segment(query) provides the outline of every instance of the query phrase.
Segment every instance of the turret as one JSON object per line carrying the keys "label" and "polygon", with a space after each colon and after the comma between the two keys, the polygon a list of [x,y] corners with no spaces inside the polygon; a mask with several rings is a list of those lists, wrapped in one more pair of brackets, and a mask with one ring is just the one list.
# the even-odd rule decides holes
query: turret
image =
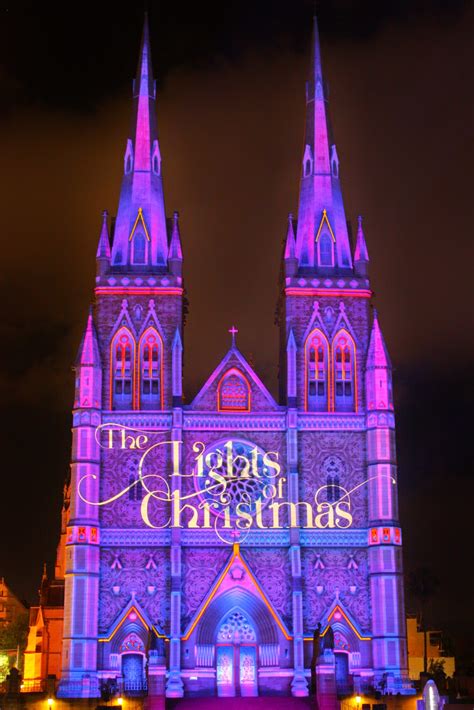
{"label": "turret", "polygon": [[379,324],[376,310],[374,308],[374,316],[368,351],[366,369],[367,411],[382,410],[393,410],[392,378],[390,358],[385,343]]}
{"label": "turret", "polygon": [[101,404],[101,389],[102,375],[100,355],[96,332],[93,321],[92,312],[89,312],[87,323],[81,342],[74,367],[76,373],[75,390],[75,408],[100,408]]}

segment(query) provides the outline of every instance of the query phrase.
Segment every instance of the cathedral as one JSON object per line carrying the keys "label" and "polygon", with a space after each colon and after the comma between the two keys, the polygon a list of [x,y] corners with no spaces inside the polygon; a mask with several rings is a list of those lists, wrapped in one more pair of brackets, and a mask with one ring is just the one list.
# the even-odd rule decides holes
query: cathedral
{"label": "cathedral", "polygon": [[[337,696],[379,689],[394,693],[408,693],[401,536],[398,519],[394,413],[390,359],[371,298],[368,250],[360,217],[354,239],[348,226],[341,189],[339,160],[328,117],[328,98],[322,71],[318,27],[315,20],[306,98],[305,138],[301,164],[298,214],[289,216],[282,254],[278,304],[280,393],[277,401],[238,347],[237,330],[231,327],[228,351],[191,402],[183,397],[184,315],[186,311],[182,242],[178,214],[166,215],[148,23],[144,27],[136,78],[133,83],[132,128],[126,142],[118,209],[111,228],[104,212],[98,245],[94,296],[75,364],[71,473],[67,482],[54,578],[43,576],[39,606],[33,609],[25,665],[25,684],[56,675],[61,698],[95,698],[107,682],[125,696],[307,696],[313,674],[332,678]],[[46,648],[46,628],[54,628],[51,644]]]}

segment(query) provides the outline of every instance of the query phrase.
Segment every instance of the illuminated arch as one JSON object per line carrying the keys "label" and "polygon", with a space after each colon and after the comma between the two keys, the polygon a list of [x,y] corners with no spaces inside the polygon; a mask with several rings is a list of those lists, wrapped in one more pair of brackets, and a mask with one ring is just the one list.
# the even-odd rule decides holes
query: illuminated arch
{"label": "illuminated arch", "polygon": [[161,337],[155,327],[151,326],[145,330],[140,338],[139,345],[139,354],[137,368],[137,408],[154,410],[159,409],[163,409],[163,398],[164,394],[163,377],[163,343]]}
{"label": "illuminated arch", "polygon": [[357,376],[356,347],[353,339],[349,332],[345,329],[341,329],[334,337],[332,345],[332,381],[333,407],[334,411],[357,411]]}
{"label": "illuminated arch", "polygon": [[133,409],[134,387],[135,355],[135,340],[130,330],[126,327],[121,327],[112,339],[110,349],[110,409]]}
{"label": "illuminated arch", "polygon": [[319,329],[314,329],[307,337],[305,345],[305,407],[306,411],[329,411],[330,395],[330,388],[329,347],[328,341],[324,333]]}
{"label": "illuminated arch", "polygon": [[218,385],[217,393],[218,403],[218,411],[226,411],[249,412],[251,404],[251,391],[250,384],[247,378],[241,371],[236,368],[230,368],[222,377]]}

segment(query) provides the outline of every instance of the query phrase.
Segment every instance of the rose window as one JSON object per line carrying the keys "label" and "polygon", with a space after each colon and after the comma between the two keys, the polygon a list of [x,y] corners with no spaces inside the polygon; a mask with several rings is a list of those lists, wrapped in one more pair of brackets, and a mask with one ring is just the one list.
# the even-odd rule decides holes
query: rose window
{"label": "rose window", "polygon": [[263,463],[264,452],[253,444],[244,441],[228,440],[206,449],[204,455],[204,466],[202,476],[194,476],[195,483],[201,498],[208,502],[211,512],[220,517],[228,515],[232,518],[237,518],[242,511],[254,516],[259,500],[262,508],[269,500],[265,494],[265,486],[276,483],[274,470]]}

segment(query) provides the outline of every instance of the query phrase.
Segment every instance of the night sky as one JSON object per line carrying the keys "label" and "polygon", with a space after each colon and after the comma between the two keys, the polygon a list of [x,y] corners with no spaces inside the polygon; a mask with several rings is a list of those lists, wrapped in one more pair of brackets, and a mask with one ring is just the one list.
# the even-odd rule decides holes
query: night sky
{"label": "night sky", "polygon": [[[339,154],[346,212],[353,225],[362,213],[371,262],[371,279],[380,320],[394,366],[401,506],[406,571],[428,565],[442,583],[430,611],[430,621],[453,636],[459,652],[464,652],[473,629],[473,370],[473,183],[472,4],[455,0],[414,2],[329,0],[318,2],[324,73],[330,85],[330,110]],[[3,437],[0,500],[0,573],[17,594],[34,604],[44,559],[52,567],[58,536],[62,485],[68,470],[73,380],[71,369],[92,295],[101,210],[116,212],[131,107],[131,80],[135,72],[142,24],[142,3],[83,2],[58,4],[15,1],[0,4],[0,173],[2,261],[0,287],[3,317],[0,380]],[[279,262],[288,213],[297,209],[304,120],[304,87],[309,61],[312,2],[274,0],[223,2],[218,12],[208,0],[193,3],[149,2],[153,62],[158,85],[158,119],[168,215],[179,209],[190,310],[185,332],[185,390],[189,402],[231,343],[227,329],[234,323],[239,327],[238,344],[276,394],[278,332],[274,324]]]}

